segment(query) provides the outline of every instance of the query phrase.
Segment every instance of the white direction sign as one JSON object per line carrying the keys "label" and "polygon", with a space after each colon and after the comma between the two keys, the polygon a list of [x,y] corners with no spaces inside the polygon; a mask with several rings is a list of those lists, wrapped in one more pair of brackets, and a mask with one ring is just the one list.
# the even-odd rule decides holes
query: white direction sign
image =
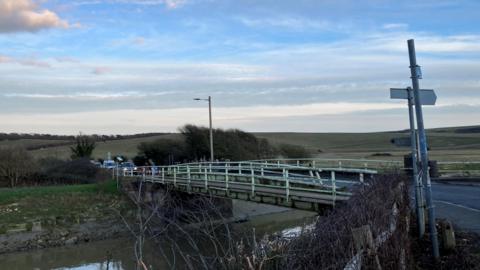
{"label": "white direction sign", "polygon": [[[437,97],[433,89],[420,89],[420,101],[422,105],[435,105]],[[390,98],[393,99],[408,99],[408,89],[406,88],[390,88]]]}

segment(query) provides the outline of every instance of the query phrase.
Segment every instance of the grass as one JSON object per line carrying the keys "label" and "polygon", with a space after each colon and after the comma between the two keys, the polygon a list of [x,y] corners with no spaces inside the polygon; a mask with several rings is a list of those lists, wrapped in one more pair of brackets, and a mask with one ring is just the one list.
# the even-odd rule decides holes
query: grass
{"label": "grass", "polygon": [[[133,158],[138,153],[137,146],[142,142],[150,142],[162,138],[170,138],[179,136],[179,134],[165,134],[161,135],[157,135],[149,137],[126,139],[116,140],[112,140],[104,142],[97,142],[96,147],[93,153],[93,157],[96,159],[101,158],[106,160],[109,151],[113,156],[120,155],[126,156],[129,158]],[[71,155],[70,146],[59,146],[55,147],[52,147],[30,151],[34,156],[38,158],[49,157],[55,157],[63,159],[68,159]]]}
{"label": "grass", "polygon": [[116,211],[121,211],[128,208],[129,204],[117,189],[115,181],[109,181],[104,183],[92,184],[36,187],[18,188],[9,189],[5,188],[0,189],[0,228],[4,231],[9,228],[13,228],[19,224],[30,224],[34,221],[57,220],[65,220],[72,223],[91,218],[98,219],[106,218],[116,216]]}
{"label": "grass", "polygon": [[114,194],[119,194],[116,188],[116,182],[112,181],[102,182],[104,183],[92,184],[67,185],[57,186],[50,186],[32,187],[8,188],[0,188],[0,205],[4,204],[13,203],[23,198],[29,197],[32,198],[39,198],[59,195],[63,196],[78,193],[101,193],[113,195]]}
{"label": "grass", "polygon": [[[257,137],[265,138],[274,144],[289,143],[303,146],[320,158],[350,158],[357,159],[361,158],[372,159],[397,160],[402,160],[404,155],[409,154],[409,147],[397,147],[390,142],[392,138],[405,137],[410,135],[406,132],[400,131],[396,132],[356,133],[256,133]],[[430,155],[431,159],[442,161],[480,161],[480,133],[458,133],[456,128],[444,128],[440,129],[427,130],[427,138],[430,148]],[[380,152],[383,156],[377,156]]]}
{"label": "grass", "polygon": [[[354,133],[302,133],[286,132],[264,133],[254,133],[259,137],[268,139],[272,144],[281,144],[285,143],[303,146],[320,158],[352,158],[357,159],[361,158],[374,159],[401,160],[409,151],[409,147],[398,147],[390,143],[391,138],[406,137],[410,136],[407,131],[398,131],[394,132]],[[428,140],[431,149],[430,154],[431,159],[442,161],[480,161],[480,132],[465,133],[461,130],[480,128],[480,127],[463,127],[441,128],[427,130]],[[180,136],[179,134],[166,134],[149,137],[98,142],[93,154],[93,158],[106,158],[108,151],[113,155],[122,155],[132,158],[137,154],[137,146],[142,142],[147,142],[162,138],[172,138]],[[30,151],[38,158],[50,156],[66,159],[70,157],[70,146],[58,146]],[[32,140],[10,141],[12,143],[29,145],[43,142]],[[385,153],[391,155],[378,156],[378,153]],[[0,145],[10,143],[3,140]]]}

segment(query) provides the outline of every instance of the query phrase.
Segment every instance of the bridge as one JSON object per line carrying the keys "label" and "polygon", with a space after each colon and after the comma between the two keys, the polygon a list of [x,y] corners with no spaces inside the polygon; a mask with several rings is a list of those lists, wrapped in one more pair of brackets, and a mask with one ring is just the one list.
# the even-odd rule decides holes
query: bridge
{"label": "bridge", "polygon": [[[208,162],[190,163],[165,166],[147,166],[130,169],[116,170],[117,175],[146,182],[168,186],[175,190],[195,194],[207,194],[217,197],[250,201],[316,211],[325,206],[333,206],[337,203],[348,200],[355,186],[367,183],[377,172],[377,170],[368,168],[364,159],[361,168],[354,168],[352,162],[358,162],[354,160],[336,160],[338,166],[325,166],[325,160],[313,159],[284,160],[262,160],[235,162]],[[343,164],[349,164],[346,168]]]}

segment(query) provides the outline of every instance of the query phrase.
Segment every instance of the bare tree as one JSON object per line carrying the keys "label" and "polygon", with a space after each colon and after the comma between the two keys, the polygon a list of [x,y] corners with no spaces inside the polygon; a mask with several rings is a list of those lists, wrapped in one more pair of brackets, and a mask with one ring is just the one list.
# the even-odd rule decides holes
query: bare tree
{"label": "bare tree", "polygon": [[36,163],[32,156],[22,147],[0,147],[0,178],[4,181],[8,181],[8,185],[11,187],[14,187],[19,184],[20,181],[23,180],[34,172]]}

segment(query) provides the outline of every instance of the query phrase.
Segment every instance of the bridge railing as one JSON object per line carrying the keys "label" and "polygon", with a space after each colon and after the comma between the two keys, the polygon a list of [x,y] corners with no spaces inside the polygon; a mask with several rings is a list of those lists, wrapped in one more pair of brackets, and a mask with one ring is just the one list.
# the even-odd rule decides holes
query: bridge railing
{"label": "bridge railing", "polygon": [[[123,176],[140,177],[146,181],[172,185],[190,192],[199,192],[204,193],[213,191],[217,193],[222,192],[223,196],[230,197],[230,193],[245,194],[250,199],[256,196],[265,196],[277,199],[280,198],[287,203],[293,199],[297,201],[335,204],[336,201],[342,201],[348,199],[351,195],[350,188],[365,181],[365,174],[374,174],[376,171],[361,169],[342,169],[336,168],[329,170],[320,169],[313,167],[300,166],[296,164],[285,164],[269,162],[256,162],[207,162],[182,164],[167,166],[151,166],[139,167],[135,170],[123,170]],[[354,179],[344,177],[344,173],[357,175]]]}
{"label": "bridge railing", "polygon": [[312,158],[293,159],[283,158],[277,159],[253,160],[251,162],[263,162],[294,165],[299,166],[316,167],[314,168],[332,169],[336,168],[341,170],[348,169],[352,169],[357,170],[361,169],[365,170],[382,171],[398,169],[403,167],[403,162],[399,161],[391,160],[361,159],[334,159]]}

